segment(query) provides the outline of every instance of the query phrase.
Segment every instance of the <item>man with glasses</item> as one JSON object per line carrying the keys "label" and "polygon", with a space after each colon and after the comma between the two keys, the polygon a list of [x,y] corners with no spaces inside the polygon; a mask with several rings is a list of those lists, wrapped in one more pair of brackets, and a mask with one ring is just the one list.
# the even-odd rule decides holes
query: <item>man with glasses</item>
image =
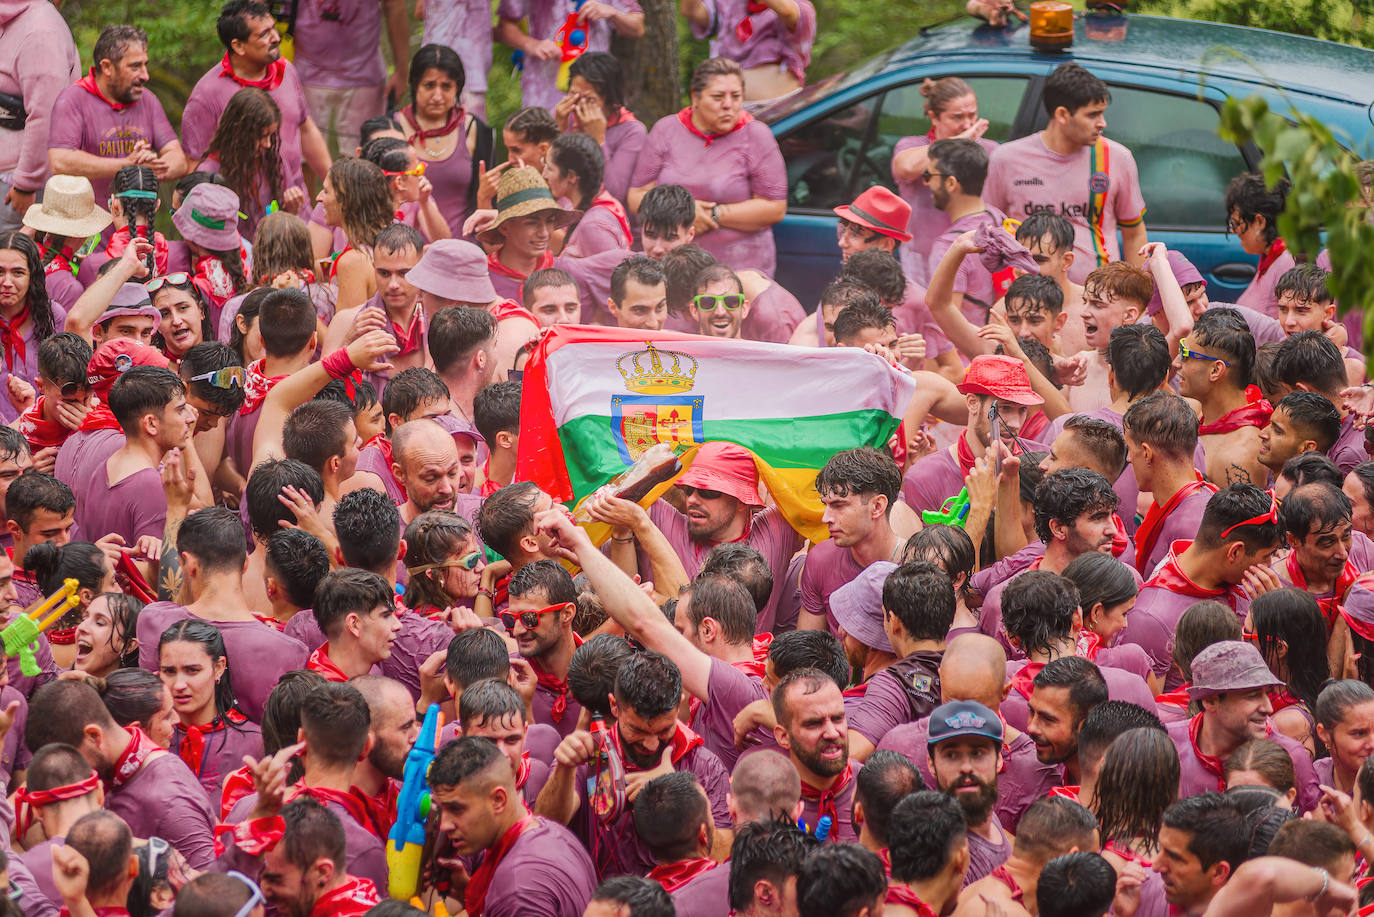
{"label": "man with glasses", "polygon": [[63,332],[49,337],[39,345],[37,386],[39,395],[35,403],[20,416],[15,425],[26,438],[36,469],[50,473],[53,469],[59,448],[71,434],[80,428],[92,406],[87,370],[92,354],[90,346],[77,335]]}
{"label": "man with glasses", "polygon": [[715,264],[703,271],[696,279],[696,293],[691,300],[690,313],[697,323],[700,334],[710,337],[740,339],[742,322],[749,315],[750,303],[744,294],[741,280],[731,269],[721,264]]}
{"label": "man with glasses", "polygon": [[1199,438],[1207,458],[1206,476],[1217,483],[1238,479],[1262,484],[1267,482],[1269,470],[1260,459],[1261,431],[1269,421],[1272,408],[1266,400],[1253,398],[1249,385],[1254,373],[1257,339],[1244,316],[1234,308],[1209,308],[1196,318],[1192,331],[1179,341],[1179,352],[1174,362],[1181,396],[1198,401],[1201,408]]}
{"label": "man with glasses", "polygon": [[567,736],[577,729],[581,708],[569,691],[567,676],[573,653],[582,642],[572,629],[577,593],[571,577],[563,567],[553,560],[539,560],[522,567],[511,577],[508,589],[509,607],[498,616],[515,643],[519,656],[529,661],[537,680],[531,706],[534,722],[550,725],[562,736]]}
{"label": "man with glasses", "polygon": [[[928,274],[933,280],[936,269],[946,252],[961,235],[985,226],[1000,227],[1006,218],[1002,211],[986,203],[981,196],[988,169],[988,151],[975,140],[955,137],[936,141],[929,146],[929,165],[921,178],[930,190],[933,205],[949,217],[949,226],[933,241],[928,261]],[[998,297],[993,275],[979,258],[964,257],[959,264],[952,290],[942,302],[956,308],[973,324],[980,326],[987,324],[992,306]]]}
{"label": "man with glasses", "polygon": [[1164,560],[1141,590],[1126,627],[1118,642],[1139,644],[1150,657],[1153,674],[1164,679],[1165,691],[1176,690],[1183,679],[1172,663],[1173,634],[1184,611],[1200,600],[1218,600],[1229,606],[1240,618],[1246,615],[1251,597],[1282,585],[1268,565],[1279,545],[1280,525],[1277,501],[1271,493],[1249,483],[1236,483],[1210,496],[1194,541],[1176,541]]}

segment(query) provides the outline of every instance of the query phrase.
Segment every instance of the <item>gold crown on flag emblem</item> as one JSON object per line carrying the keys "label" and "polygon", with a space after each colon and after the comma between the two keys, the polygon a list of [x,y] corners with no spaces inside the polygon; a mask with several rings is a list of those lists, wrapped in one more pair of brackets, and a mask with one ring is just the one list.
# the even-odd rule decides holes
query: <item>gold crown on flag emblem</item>
{"label": "gold crown on flag emblem", "polygon": [[660,351],[647,341],[645,350],[622,355],[617,361],[617,367],[623,377],[625,386],[629,391],[647,394],[676,394],[689,391],[693,388],[698,362],[691,356],[671,351]]}

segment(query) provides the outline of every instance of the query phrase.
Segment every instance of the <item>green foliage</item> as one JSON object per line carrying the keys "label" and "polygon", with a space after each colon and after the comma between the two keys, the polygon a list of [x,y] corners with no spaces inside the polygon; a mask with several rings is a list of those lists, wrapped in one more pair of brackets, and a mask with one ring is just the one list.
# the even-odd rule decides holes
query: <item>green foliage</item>
{"label": "green foliage", "polygon": [[1270,110],[1263,98],[1228,99],[1221,114],[1221,135],[1239,145],[1252,142],[1265,152],[1260,164],[1264,179],[1271,187],[1286,176],[1293,185],[1277,227],[1291,250],[1314,258],[1324,246],[1329,250],[1334,272],[1327,281],[1343,312],[1353,309],[1362,312],[1366,350],[1374,350],[1374,311],[1367,308],[1374,299],[1374,262],[1366,254],[1374,249],[1374,226],[1370,222],[1370,207],[1357,170],[1358,158],[1338,142],[1329,128],[1316,118],[1294,110],[1284,116]]}
{"label": "green foliage", "polygon": [[1197,0],[1142,0],[1136,9],[1141,12],[1269,29],[1367,47],[1374,47],[1374,8],[1368,0],[1349,0],[1345,3],[1326,0]]}

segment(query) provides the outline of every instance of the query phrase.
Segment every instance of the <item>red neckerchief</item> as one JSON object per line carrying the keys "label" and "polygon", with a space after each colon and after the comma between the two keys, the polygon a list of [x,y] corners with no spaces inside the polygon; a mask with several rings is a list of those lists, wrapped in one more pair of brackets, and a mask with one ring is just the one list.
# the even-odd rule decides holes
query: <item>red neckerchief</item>
{"label": "red neckerchief", "polygon": [[366,878],[349,876],[347,881],[337,888],[320,896],[311,910],[309,917],[360,917],[381,901],[374,882]]}
{"label": "red neckerchief", "polygon": [[1114,840],[1110,840],[1103,847],[1104,851],[1109,851],[1130,862],[1135,862],[1141,864],[1144,869],[1148,870],[1152,865],[1152,861],[1137,853],[1124,845],[1120,845]]}
{"label": "red neckerchief", "polygon": [[217,716],[211,723],[200,725],[195,724],[187,725],[178,723],[175,728],[181,735],[178,755],[188,766],[193,774],[200,775],[208,736],[214,733],[226,730],[231,723],[237,726],[248,721],[245,715],[232,709],[222,718]]}
{"label": "red neckerchief", "polygon": [[528,780],[531,770],[531,752],[527,750],[522,753],[521,762],[516,777],[516,788],[521,791]]}
{"label": "red neckerchief", "polygon": [[[527,279],[528,275],[520,273],[501,262],[498,257],[499,249],[489,254],[487,261],[489,271],[496,275],[521,280]],[[554,256],[546,250],[538,259],[535,270],[547,269],[554,266]]]}
{"label": "red neckerchief", "polygon": [[[93,908],[94,914],[98,917],[129,917],[130,913],[125,907],[103,907]],[[70,917],[70,912],[67,907],[63,906],[59,912],[59,917]]]}
{"label": "red neckerchief", "polygon": [[1227,433],[1249,426],[1260,428],[1267,426],[1273,411],[1273,405],[1262,397],[1255,386],[1247,386],[1247,397],[1251,394],[1250,389],[1256,389],[1252,394],[1256,397],[1249,398],[1246,404],[1223,415],[1212,422],[1201,424],[1198,431],[1199,435],[1207,435]]}
{"label": "red neckerchief", "polygon": [[252,774],[249,768],[245,765],[227,775],[223,781],[221,799],[221,820],[226,819],[233,807],[238,801],[254,792]]}
{"label": "red neckerchief", "polygon": [[730,664],[736,669],[746,674],[760,678],[764,676],[773,636],[770,632],[754,636],[751,647],[753,655],[752,659]]}
{"label": "red neckerchief", "polygon": [[487,849],[482,862],[472,874],[464,895],[464,903],[468,917],[481,917],[485,906],[486,895],[496,869],[518,840],[528,830],[538,826],[535,817],[527,813],[502,835],[492,847]]}
{"label": "red neckerchief", "polygon": [[[1333,592],[1329,597],[1321,598],[1314,596],[1325,619],[1329,635],[1339,614],[1347,592],[1361,574],[1351,562],[1347,560],[1334,586]],[[1290,551],[1285,560],[1285,571],[1294,587],[1307,591],[1307,581],[1296,556],[1296,551]]]}
{"label": "red neckerchief", "polygon": [[866,680],[858,684],[845,689],[841,695],[846,698],[862,698],[866,696],[866,692],[869,686],[870,682]]}
{"label": "red neckerchief", "polygon": [[157,601],[157,593],[147,582],[142,573],[127,551],[121,551],[119,560],[115,564],[114,572],[117,583],[124,594],[133,596],[147,603]]}
{"label": "red neckerchief", "polygon": [[[233,280],[217,255],[205,255],[197,258],[194,267],[193,283],[217,306],[222,306],[238,292]],[[239,248],[239,254],[243,264],[249,264],[249,256],[241,241]]]}
{"label": "red neckerchief", "polygon": [[1036,675],[1045,667],[1046,663],[1040,662],[1029,662],[1012,677],[1012,687],[1026,699],[1030,698],[1033,687],[1033,681]]}
{"label": "red neckerchief", "polygon": [[[508,299],[500,302],[494,306],[488,308],[488,312],[499,322],[511,318],[523,318],[538,326],[538,321],[534,315],[517,302]],[[549,265],[552,265],[553,255],[547,255]],[[543,261],[540,268],[544,266]]]}
{"label": "red neckerchief", "polygon": [[221,62],[220,75],[229,79],[243,87],[258,88],[269,92],[278,88],[282,82],[285,70],[285,61],[279,58],[268,65],[265,76],[257,80],[248,80],[236,74],[230,62],[230,54],[227,50]]}
{"label": "red neckerchief", "polygon": [[296,784],[288,795],[287,802],[302,795],[308,795],[323,805],[332,802],[340,806],[362,827],[385,842],[389,828],[384,822],[384,813],[380,812],[376,801],[355,786],[344,792],[322,787],[315,787]]}
{"label": "red neckerchief", "polygon": [[1218,756],[1207,755],[1201,751],[1198,742],[1204,714],[1200,712],[1189,721],[1188,732],[1189,740],[1193,751],[1199,762],[1205,770],[1218,777],[1218,792],[1224,792],[1226,788],[1224,773],[1224,759]]}
{"label": "red neckerchief", "polygon": [[1268,269],[1286,250],[1286,244],[1282,237],[1276,239],[1270,247],[1260,258],[1257,270],[1257,276],[1263,275]]}
{"label": "red neckerchief", "polygon": [[246,375],[245,387],[245,401],[239,413],[246,416],[250,414],[260,406],[268,394],[286,375],[267,377],[263,374],[265,367],[265,357],[249,364]]}
{"label": "red neckerchief", "polygon": [[422,128],[415,117],[412,104],[405,107],[398,112],[414,132],[409,139],[411,143],[422,142],[428,139],[444,137],[457,130],[463,123],[466,116],[465,110],[460,106],[454,108],[450,110],[447,121],[439,128],[431,130]]}
{"label": "red neckerchief", "polygon": [[589,207],[601,207],[607,209],[616,219],[622,232],[625,243],[625,249],[633,246],[633,237],[627,215],[624,206],[607,192],[603,190],[592,201]]}
{"label": "red neckerchief", "polygon": [[24,412],[15,423],[15,427],[27,441],[31,452],[35,452],[43,448],[59,446],[65,441],[72,431],[61,423],[47,420],[43,415],[43,409],[45,405],[45,397],[40,395],[34,405]]}
{"label": "red neckerchief", "polygon": [[[45,277],[61,273],[74,273],[70,258],[74,254],[68,246],[50,259],[44,268]],[[40,244],[40,249],[46,252],[48,247]]]}
{"label": "red neckerchief", "polygon": [[634,113],[622,105],[607,121],[607,127],[615,126],[624,123],[635,122],[638,120]]}
{"label": "red neckerchief", "polygon": [[1047,796],[1067,799],[1076,802],[1080,802],[1081,790],[1081,785],[1067,785],[1053,787],[1049,789]]}
{"label": "red neckerchief", "polygon": [[397,323],[391,322],[388,315],[388,323],[398,345],[398,352],[393,356],[403,356],[421,349],[424,344],[424,337],[423,308],[417,303],[409,321],[408,327],[404,329]]}
{"label": "red neckerchief", "polygon": [[482,466],[483,482],[480,489],[480,495],[485,498],[490,496],[508,484],[513,483],[514,478],[504,484],[498,481],[491,480],[490,471],[490,455]]}
{"label": "red neckerchief", "polygon": [[253,613],[253,617],[262,623],[280,632],[284,632],[284,624],[270,616]]}
{"label": "red neckerchief", "polygon": [[1136,552],[1135,565],[1138,570],[1143,569],[1156,545],[1166,519],[1176,510],[1183,500],[1202,489],[1215,493],[1218,488],[1203,479],[1201,474],[1195,471],[1196,479],[1178,490],[1162,508],[1157,501],[1152,503],[1136,534]]}
{"label": "red neckerchief", "polygon": [[708,857],[699,857],[674,863],[657,865],[648,873],[647,878],[662,885],[665,890],[671,894],[696,877],[718,865],[716,861]]}
{"label": "red neckerchief", "polygon": [[1156,705],[1178,707],[1186,710],[1192,700],[1187,689],[1192,685],[1188,683],[1173,691],[1160,694],[1155,697]]}
{"label": "red neckerchief", "polygon": [[[538,660],[532,657],[528,660],[537,677],[537,686],[543,688],[556,696],[552,706],[551,714],[555,723],[560,723],[566,711],[568,694],[570,689],[566,680],[561,679],[544,669]],[[575,631],[572,635],[575,646],[582,646],[583,640]]]}
{"label": "red neckerchief", "polygon": [[71,784],[55,787],[45,790],[30,790],[22,786],[15,792],[15,802],[16,824],[22,837],[36,820],[35,807],[48,805],[57,802],[77,799],[93,792],[100,784],[100,778],[93,770],[86,779]]}
{"label": "red neckerchief", "polygon": [[375,435],[363,446],[364,450],[369,446],[375,446],[381,454],[386,466],[387,472],[397,486],[404,500],[408,499],[407,492],[404,482],[396,476],[392,468],[392,445],[384,432]]}
{"label": "red neckerchief", "polygon": [[1174,542],[1168,555],[1155,574],[1143,586],[1148,587],[1157,587],[1173,593],[1199,599],[1214,599],[1223,601],[1234,610],[1236,601],[1236,593],[1230,588],[1212,589],[1200,586],[1184,573],[1178,563],[1178,555],[1191,545],[1193,541],[1180,540]]}
{"label": "red neckerchief", "polygon": [[[689,751],[704,745],[704,740],[680,722],[675,724],[675,730],[670,742],[671,748],[670,761],[675,767]],[[618,723],[611,727],[609,731],[616,748],[625,764],[626,772],[633,772],[643,770],[634,764],[625,754],[618,730]]]}
{"label": "red neckerchief", "polygon": [[824,816],[830,816],[832,820],[832,831],[837,828],[838,815],[836,804],[836,798],[848,787],[854,776],[852,761],[849,761],[839,776],[829,789],[816,788],[803,779],[801,783],[801,798],[806,801],[814,801],[818,802],[817,821]]}
{"label": "red neckerchief", "polygon": [[113,101],[104,95],[100,89],[95,79],[95,67],[93,66],[86,75],[77,81],[76,85],[100,99],[114,111],[120,111],[132,107],[132,104],[126,104]]}
{"label": "red neckerchief", "polygon": [[990,877],[995,879],[1001,882],[1007,886],[1011,893],[1011,898],[1018,903],[1022,903],[1023,891],[1019,885],[1006,869],[1005,865],[999,866],[990,873]]}
{"label": "red neckerchief", "polygon": [[1119,515],[1114,513],[1113,520],[1115,532],[1111,549],[1113,556],[1119,558],[1124,554],[1129,542],[1125,534],[1125,526]]}
{"label": "red neckerchief", "polygon": [[1303,702],[1291,694],[1286,686],[1266,692],[1269,698],[1274,712],[1276,714],[1279,710],[1294,706],[1302,706]]}
{"label": "red neckerchief", "polygon": [[96,404],[87,414],[78,431],[87,432],[98,430],[114,430],[122,432],[122,428],[106,404],[102,402]]}
{"label": "red neckerchief", "polygon": [[[13,372],[21,368],[26,361],[27,345],[19,329],[30,317],[30,305],[26,296],[24,304],[19,313],[12,320],[7,321],[0,316],[0,341],[3,345],[5,363]],[[16,364],[16,354],[18,359]]]}
{"label": "red neckerchief", "polygon": [[918,917],[940,917],[934,909],[919,898],[908,886],[889,883],[884,900],[884,904],[894,904],[907,907],[915,911]]}
{"label": "red neckerchief", "polygon": [[135,776],[148,760],[163,750],[145,733],[136,724],[123,727],[131,737],[131,741],[115,763],[110,783],[109,790],[117,790]]}
{"label": "red neckerchief", "polygon": [[958,463],[961,477],[966,477],[973,469],[977,458],[967,440],[968,432],[966,427],[960,434],[956,442],[956,456]]}
{"label": "red neckerchief", "polygon": [[705,146],[709,147],[715,140],[738,131],[754,120],[753,115],[745,111],[733,127],[721,134],[709,134],[699,130],[693,122],[691,116],[692,109],[689,105],[678,112],[677,118],[680,124],[684,126],[688,132],[704,141]]}
{"label": "red neckerchief", "polygon": [[1075,649],[1075,656],[1093,661],[1102,647],[1100,635],[1084,627],[1080,632]]}
{"label": "red neckerchief", "polygon": [[1027,440],[1038,441],[1040,435],[1050,426],[1050,420],[1041,408],[1036,408],[1028,416],[1019,433],[1020,437]]}
{"label": "red neckerchief", "polygon": [[328,642],[313,651],[309,657],[306,666],[308,670],[319,672],[330,682],[343,683],[348,682],[348,676],[333,662],[328,653]]}
{"label": "red neckerchief", "polygon": [[[170,255],[167,240],[160,232],[153,232],[151,240],[154,247],[154,263],[159,276],[166,274]],[[113,232],[105,249],[106,254],[113,260],[120,258],[130,242],[130,227],[124,227]]]}

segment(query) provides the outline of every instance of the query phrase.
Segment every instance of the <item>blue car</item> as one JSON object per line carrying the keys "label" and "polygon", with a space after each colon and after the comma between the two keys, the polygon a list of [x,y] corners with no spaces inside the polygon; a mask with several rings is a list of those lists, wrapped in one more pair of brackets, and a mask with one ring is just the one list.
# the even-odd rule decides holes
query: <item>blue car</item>
{"label": "blue car", "polygon": [[829,77],[761,113],[781,146],[788,173],[789,198],[786,218],[775,228],[778,281],[801,297],[809,309],[840,267],[832,207],[849,202],[874,183],[896,190],[891,171],[892,150],[900,139],[929,131],[919,87],[924,79],[959,75],[973,85],[990,139],[1003,143],[1045,128],[1048,119],[1040,97],[1045,79],[1062,62],[1074,60],[1108,83],[1113,97],[1106,114],[1107,135],[1131,149],[1139,167],[1149,237],[1185,254],[1205,275],[1213,301],[1233,301],[1255,275],[1256,263],[1226,231],[1225,185],[1235,174],[1256,169],[1260,153],[1254,146],[1239,147],[1218,137],[1219,109],[1225,99],[1259,94],[1279,113],[1298,108],[1324,121],[1348,148],[1370,159],[1374,93],[1374,51],[1257,29],[1161,17],[1091,14],[1076,18],[1074,43],[1066,52],[1044,53],[1030,47],[1027,25],[992,28],[973,19],[922,30],[920,36],[848,72]]}

